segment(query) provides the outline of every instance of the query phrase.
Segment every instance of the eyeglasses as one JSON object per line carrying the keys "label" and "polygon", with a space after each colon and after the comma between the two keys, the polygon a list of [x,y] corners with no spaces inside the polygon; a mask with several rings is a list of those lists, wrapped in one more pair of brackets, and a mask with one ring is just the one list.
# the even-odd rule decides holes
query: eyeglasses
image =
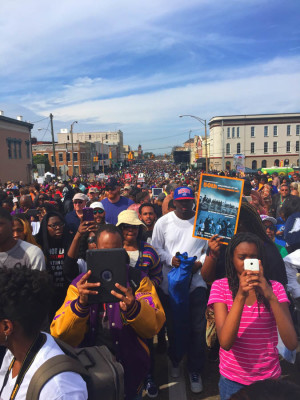
{"label": "eyeglasses", "polygon": [[57,223],[55,224],[48,224],[47,226],[53,229],[58,229],[62,227],[64,227],[65,224],[63,223]]}
{"label": "eyeglasses", "polygon": [[131,229],[129,228],[134,229],[138,229],[139,226],[136,225],[122,224],[122,229]]}
{"label": "eyeglasses", "polygon": [[94,215],[98,214],[97,213],[101,214],[105,211],[102,209],[97,209],[99,210],[94,209],[93,212]]}
{"label": "eyeglasses", "polygon": [[84,202],[81,200],[77,200],[73,201],[73,204],[81,204]]}
{"label": "eyeglasses", "polygon": [[92,236],[88,238],[87,241],[88,244],[91,244],[96,242],[96,237],[94,236]]}

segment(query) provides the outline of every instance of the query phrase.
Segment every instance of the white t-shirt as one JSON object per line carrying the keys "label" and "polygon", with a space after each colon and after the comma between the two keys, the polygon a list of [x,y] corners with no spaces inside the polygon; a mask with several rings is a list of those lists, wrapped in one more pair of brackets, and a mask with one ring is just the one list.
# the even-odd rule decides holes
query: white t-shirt
{"label": "white t-shirt", "polygon": [[[192,236],[193,234],[194,217],[188,220],[183,220],[177,217],[174,211],[172,211],[158,219],[154,227],[152,238],[152,245],[158,253],[163,264],[163,280],[160,286],[165,293],[168,294],[168,272],[173,268],[171,265],[171,261],[178,251],[181,253],[187,252],[189,257],[197,256],[197,261],[204,263],[207,246],[207,240],[197,239]],[[205,281],[203,280],[200,270],[196,273],[193,276],[190,287],[190,293],[197,287],[207,287]]]}
{"label": "white t-shirt", "polygon": [[[88,396],[86,384],[81,376],[73,372],[64,372],[57,375],[48,381],[40,392],[39,400],[86,400]],[[46,342],[36,356],[32,364],[28,370],[20,387],[14,400],[25,400],[28,387],[32,377],[38,368],[49,359],[57,355],[64,354],[51,335],[47,334],[47,338]],[[7,349],[0,372],[0,388],[2,387],[5,375],[13,358],[12,353]],[[8,400],[10,397],[16,381],[17,377],[12,378],[12,372],[11,370],[7,383],[2,392],[0,400]]]}
{"label": "white t-shirt", "polygon": [[129,265],[132,267],[135,267],[139,257],[139,250],[134,250],[136,251],[127,251],[128,255],[130,259]]}
{"label": "white t-shirt", "polygon": [[44,270],[46,269],[44,253],[42,251],[39,247],[25,241],[17,240],[16,244],[9,250],[5,252],[0,252],[0,267],[13,268],[15,265],[26,266],[31,269]]}

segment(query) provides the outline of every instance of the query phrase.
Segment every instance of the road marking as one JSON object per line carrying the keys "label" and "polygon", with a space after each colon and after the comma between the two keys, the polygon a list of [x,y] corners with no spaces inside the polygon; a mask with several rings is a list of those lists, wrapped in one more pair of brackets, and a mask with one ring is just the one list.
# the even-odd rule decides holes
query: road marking
{"label": "road marking", "polygon": [[180,365],[180,374],[179,378],[172,378],[171,376],[171,372],[172,364],[170,360],[168,360],[168,378],[169,396],[169,400],[187,400],[186,393],[186,387],[183,368]]}

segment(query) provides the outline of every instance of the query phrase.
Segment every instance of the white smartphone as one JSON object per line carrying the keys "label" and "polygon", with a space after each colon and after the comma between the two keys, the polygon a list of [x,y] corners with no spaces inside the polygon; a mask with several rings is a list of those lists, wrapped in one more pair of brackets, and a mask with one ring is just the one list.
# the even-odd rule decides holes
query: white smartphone
{"label": "white smartphone", "polygon": [[247,270],[257,272],[259,271],[259,260],[257,259],[245,259],[244,262],[244,270]]}

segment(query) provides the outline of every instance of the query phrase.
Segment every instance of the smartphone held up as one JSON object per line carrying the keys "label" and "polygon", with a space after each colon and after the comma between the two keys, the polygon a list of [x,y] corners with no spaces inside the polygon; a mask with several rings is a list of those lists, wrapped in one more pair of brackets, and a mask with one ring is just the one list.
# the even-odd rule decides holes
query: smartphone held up
{"label": "smartphone held up", "polygon": [[259,260],[257,259],[245,259],[244,262],[244,270],[255,272],[259,272]]}

